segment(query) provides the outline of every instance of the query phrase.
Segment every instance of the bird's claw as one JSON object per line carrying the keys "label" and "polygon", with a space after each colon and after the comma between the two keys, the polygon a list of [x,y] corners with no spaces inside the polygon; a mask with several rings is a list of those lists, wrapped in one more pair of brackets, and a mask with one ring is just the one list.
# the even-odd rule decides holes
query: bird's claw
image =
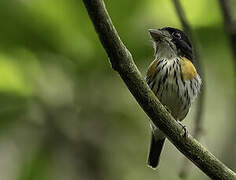
{"label": "bird's claw", "polygon": [[186,138],[188,137],[188,131],[186,126],[184,125],[179,121],[177,121],[179,125],[183,128],[183,132],[182,130],[181,135],[182,136]]}
{"label": "bird's claw", "polygon": [[165,104],[164,106],[169,113],[171,113],[171,112]]}

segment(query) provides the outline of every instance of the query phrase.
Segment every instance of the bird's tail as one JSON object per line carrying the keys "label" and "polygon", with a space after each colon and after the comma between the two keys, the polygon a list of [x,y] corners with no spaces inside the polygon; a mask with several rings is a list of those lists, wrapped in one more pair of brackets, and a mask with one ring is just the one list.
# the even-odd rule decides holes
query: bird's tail
{"label": "bird's tail", "polygon": [[159,162],[162,149],[164,144],[165,138],[166,137],[156,140],[153,133],[152,134],[150,148],[149,154],[148,157],[148,165],[152,167],[152,168],[156,168],[158,166]]}

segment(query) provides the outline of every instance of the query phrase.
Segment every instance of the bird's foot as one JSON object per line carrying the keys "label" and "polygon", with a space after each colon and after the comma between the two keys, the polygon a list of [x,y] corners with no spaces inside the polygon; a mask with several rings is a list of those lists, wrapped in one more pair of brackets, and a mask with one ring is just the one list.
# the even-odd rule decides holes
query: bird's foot
{"label": "bird's foot", "polygon": [[169,113],[171,114],[171,112],[165,104],[164,106]]}
{"label": "bird's foot", "polygon": [[181,135],[182,136],[186,138],[188,137],[188,131],[186,126],[181,123],[181,122],[177,120],[178,124],[183,128],[183,132],[182,130]]}

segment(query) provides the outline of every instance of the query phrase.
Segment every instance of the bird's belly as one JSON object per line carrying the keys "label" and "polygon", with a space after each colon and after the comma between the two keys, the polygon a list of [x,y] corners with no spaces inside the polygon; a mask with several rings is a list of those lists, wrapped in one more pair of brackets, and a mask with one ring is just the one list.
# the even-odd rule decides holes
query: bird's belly
{"label": "bird's belly", "polygon": [[164,91],[160,94],[159,92],[157,95],[158,98],[161,102],[167,109],[175,119],[180,121],[184,119],[187,114],[189,110],[190,106],[189,101],[188,103],[187,99],[183,98],[180,97],[179,93],[174,90],[169,90],[169,89]]}

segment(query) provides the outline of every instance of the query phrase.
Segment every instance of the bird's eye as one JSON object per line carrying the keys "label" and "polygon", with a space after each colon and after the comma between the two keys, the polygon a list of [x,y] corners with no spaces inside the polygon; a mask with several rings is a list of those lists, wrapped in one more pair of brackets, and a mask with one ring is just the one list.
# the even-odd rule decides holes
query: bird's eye
{"label": "bird's eye", "polygon": [[176,39],[181,39],[181,36],[179,32],[176,32],[172,33],[173,37],[178,38]]}

